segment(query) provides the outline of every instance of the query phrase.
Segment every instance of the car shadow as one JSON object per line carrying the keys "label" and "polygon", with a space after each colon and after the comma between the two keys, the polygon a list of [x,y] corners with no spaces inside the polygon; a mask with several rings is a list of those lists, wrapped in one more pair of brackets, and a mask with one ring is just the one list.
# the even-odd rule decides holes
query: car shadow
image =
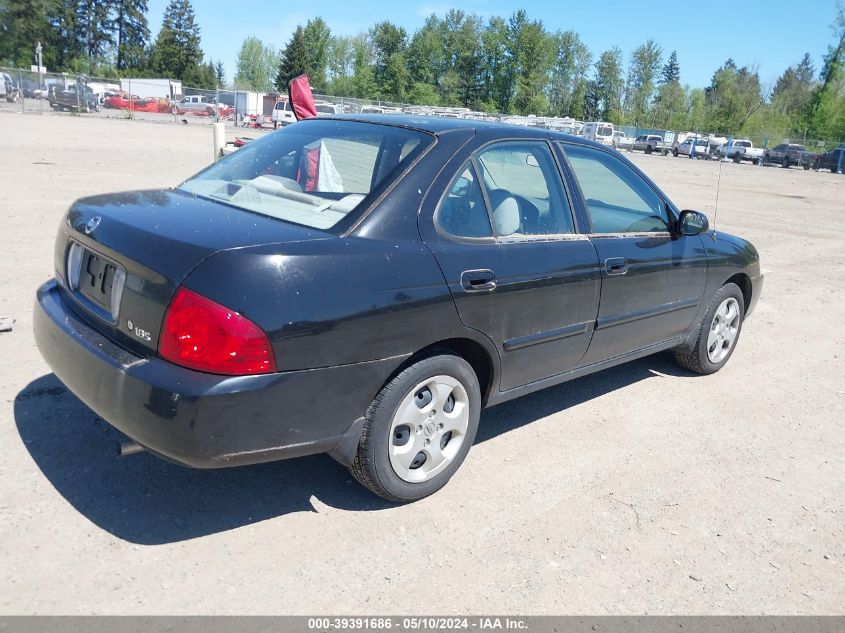
{"label": "car shadow", "polygon": [[[76,510],[102,529],[126,541],[147,545],[170,543],[208,535],[295,512],[320,512],[322,506],[353,511],[377,511],[395,505],[376,497],[354,482],[347,469],[325,455],[242,467],[214,470],[199,470],[182,467],[144,453],[121,459],[116,455],[116,445],[124,436],[105,422],[65,388],[53,373],[37,378],[17,394],[14,403],[14,417],[21,439],[38,467],[56,489]],[[483,411],[477,442],[483,442],[546,416],[661,373],[673,375],[690,375],[665,356],[657,355],[539,392]]]}

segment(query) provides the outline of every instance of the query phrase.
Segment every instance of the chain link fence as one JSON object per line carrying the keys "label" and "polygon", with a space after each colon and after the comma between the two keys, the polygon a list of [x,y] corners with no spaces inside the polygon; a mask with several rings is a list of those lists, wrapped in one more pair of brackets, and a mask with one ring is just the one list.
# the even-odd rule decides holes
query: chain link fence
{"label": "chain link fence", "polygon": [[[274,128],[294,121],[293,116],[286,102],[287,96],[271,93],[193,88],[177,80],[148,78],[108,78],[62,73],[38,73],[16,68],[0,68],[0,110],[47,113],[52,112],[71,112],[87,117],[127,118],[158,121],[189,122],[223,121],[232,126],[248,128]],[[573,134],[579,134],[584,123],[570,118],[491,114],[458,107],[440,107],[343,97],[314,93],[318,114],[402,113],[474,120],[483,120],[555,130]],[[690,135],[704,137],[710,140],[704,152],[698,152],[697,157],[713,157],[729,138],[694,129],[674,130],[617,125],[614,145],[622,151],[640,149],[633,141],[643,135],[655,135],[663,138],[665,153],[670,153]],[[763,133],[750,136],[753,146],[767,150],[783,143],[799,143],[806,149],[796,164],[812,164],[817,155],[845,145],[845,139],[838,143],[804,138],[793,139]]]}

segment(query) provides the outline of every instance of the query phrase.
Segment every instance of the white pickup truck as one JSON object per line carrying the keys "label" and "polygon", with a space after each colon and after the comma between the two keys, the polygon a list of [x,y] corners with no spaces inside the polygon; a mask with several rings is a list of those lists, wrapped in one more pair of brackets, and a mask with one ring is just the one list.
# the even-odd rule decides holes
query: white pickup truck
{"label": "white pickup truck", "polygon": [[719,158],[726,157],[732,160],[737,164],[744,160],[749,161],[756,165],[763,159],[764,151],[762,148],[754,148],[752,142],[747,139],[736,139],[731,143],[725,144],[717,149],[716,152]]}

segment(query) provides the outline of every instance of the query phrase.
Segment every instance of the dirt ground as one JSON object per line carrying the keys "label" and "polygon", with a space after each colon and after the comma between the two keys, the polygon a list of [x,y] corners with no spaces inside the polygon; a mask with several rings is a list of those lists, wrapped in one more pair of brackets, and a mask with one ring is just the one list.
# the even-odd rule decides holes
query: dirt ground
{"label": "dirt ground", "polygon": [[[53,238],[62,213],[75,198],[91,193],[174,185],[209,162],[212,150],[209,126],[0,113],[0,164],[4,246],[0,251],[0,314],[14,314],[14,329],[0,338],[0,614],[302,614],[341,613],[445,614],[507,612],[530,614],[842,614],[845,603],[845,359],[843,259],[845,250],[845,177],[823,173],[723,164],[718,228],[750,238],[760,251],[767,284],[755,314],[748,320],[736,352],[724,371],[710,377],[691,376],[662,354],[538,393],[483,412],[479,437],[465,464],[444,491],[415,504],[394,507],[370,495],[327,455],[224,471],[193,471],[144,454],[120,460],[113,449],[118,434],[64,389],[41,359],[30,332],[34,289],[52,275]],[[632,156],[682,207],[702,209],[713,219],[718,163],[639,155]]]}

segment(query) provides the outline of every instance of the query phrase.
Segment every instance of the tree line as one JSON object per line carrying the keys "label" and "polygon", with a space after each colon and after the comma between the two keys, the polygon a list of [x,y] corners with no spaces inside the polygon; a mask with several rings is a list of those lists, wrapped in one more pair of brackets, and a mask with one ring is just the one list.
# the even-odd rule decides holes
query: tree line
{"label": "tree line", "polygon": [[147,21],[147,0],[0,0],[0,62],[21,65],[30,64],[33,42],[43,41],[45,64],[52,69],[107,75],[165,76],[183,80],[186,85],[284,92],[290,78],[305,72],[317,93],[425,105],[458,106],[486,112],[566,116],[582,120],[601,120],[656,129],[699,130],[738,135],[845,140],[845,10],[839,5],[833,40],[818,70],[809,53],[783,72],[773,86],[763,86],[755,66],[739,66],[730,58],[715,70],[707,87],[694,87],[683,83],[678,56],[651,38],[626,55],[616,46],[595,55],[575,30],[552,31],[520,9],[508,17],[483,17],[454,8],[443,16],[431,15],[413,34],[387,20],[378,22],[365,32],[352,36],[335,35],[324,19],[316,17],[297,27],[289,40],[279,47],[248,36],[240,47],[232,80],[227,84],[223,64],[206,59],[201,47],[201,35],[190,0],[170,0],[157,36],[153,39]]}
{"label": "tree line", "polygon": [[190,0],[171,0],[166,9],[157,36],[152,38],[147,18],[148,0],[0,0],[0,65],[27,67],[33,63],[36,42],[41,42],[43,64],[50,70],[108,77],[127,76],[170,77],[201,88],[213,88],[226,81],[222,63],[206,60],[201,45],[201,32]]}

